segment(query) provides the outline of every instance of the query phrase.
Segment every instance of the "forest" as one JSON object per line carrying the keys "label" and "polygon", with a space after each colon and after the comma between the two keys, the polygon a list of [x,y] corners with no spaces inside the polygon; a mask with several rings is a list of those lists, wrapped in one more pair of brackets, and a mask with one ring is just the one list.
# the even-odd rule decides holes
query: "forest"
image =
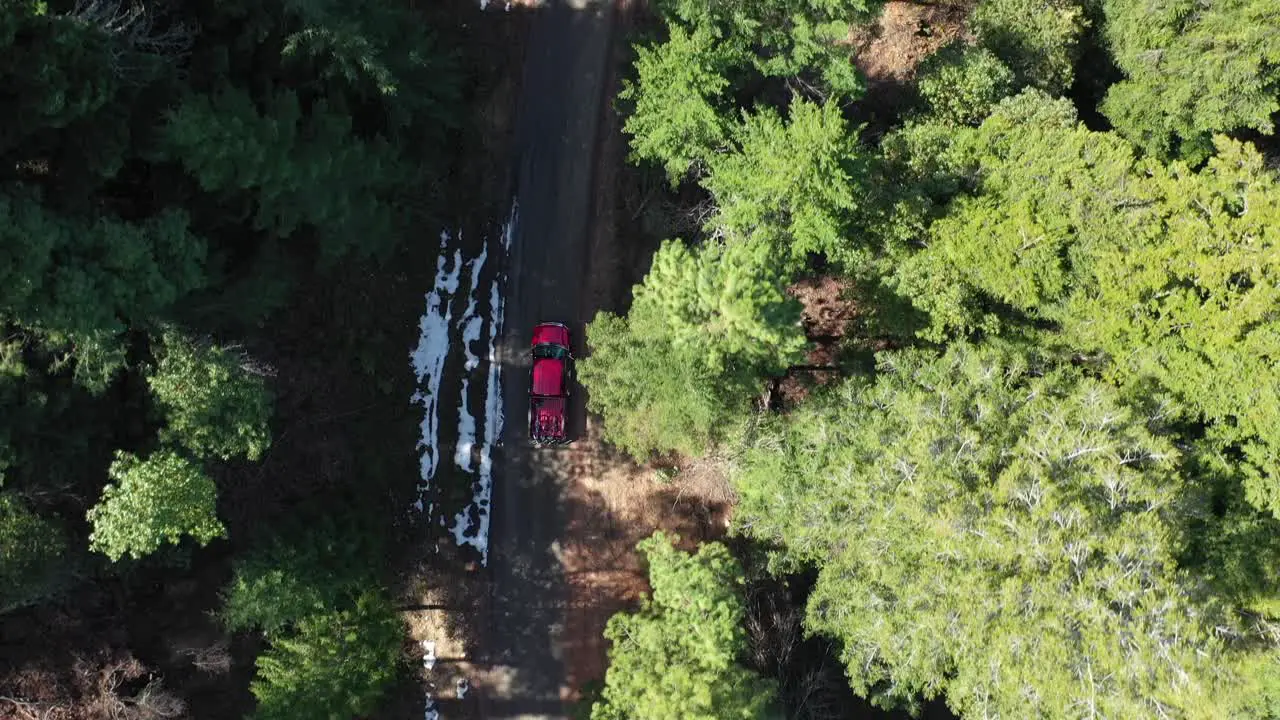
{"label": "forest", "polygon": [[[404,4],[373,0],[181,0],[139,3],[120,0],[7,0],[0,4],[0,484],[0,609],[5,657],[0,717],[171,718],[198,704],[204,717],[307,718],[368,716],[403,676],[404,627],[388,591],[388,512],[409,502],[392,494],[394,480],[415,474],[409,452],[404,473],[385,457],[388,444],[412,450],[412,432],[396,433],[394,412],[362,424],[368,437],[337,438],[329,421],[357,397],[399,409],[409,393],[401,328],[412,329],[413,304],[384,302],[367,278],[395,258],[420,224],[434,225],[464,78],[452,49]],[[184,656],[191,673],[165,675],[137,660],[137,648]],[[230,673],[236,692],[200,679]],[[232,654],[251,661],[243,678],[232,665]],[[385,305],[404,305],[399,316],[380,312]]]}
{"label": "forest", "polygon": [[[652,592],[608,623],[609,671],[581,710],[595,720],[822,720],[855,717],[844,696],[917,716],[941,704],[959,718],[1280,718],[1280,109],[1280,17],[1271,0],[959,0],[964,23],[896,89],[904,101],[883,107],[855,61],[855,37],[886,10],[871,0],[653,0],[617,102],[636,172],[655,181],[681,229],[664,235],[625,313],[602,312],[590,323],[579,378],[611,444],[636,459],[727,457],[735,503],[729,537],[692,549],[666,534],[642,542]],[[395,591],[405,528],[387,519],[409,506],[417,473],[405,351],[421,290],[408,277],[432,273],[437,258],[408,248],[439,231],[476,78],[440,24],[389,0],[6,0],[0,3],[0,604],[0,717],[146,719],[188,716],[271,719],[389,717],[394,688],[412,685]],[[807,334],[798,283],[834,279],[855,319],[837,339]],[[770,390],[798,377],[806,391],[783,403]],[[759,606],[788,621],[760,628]]]}
{"label": "forest", "polygon": [[[654,1],[656,20],[634,44],[634,63],[619,102],[634,164],[662,179],[671,202],[697,221],[664,239],[626,314],[599,313],[587,329],[590,354],[579,371],[609,441],[637,458],[727,456],[737,500],[730,540],[685,553],[664,536],[644,542],[653,592],[641,607],[609,621],[610,668],[589,715],[593,720],[853,717],[804,693],[754,653],[746,595],[761,579],[791,585],[803,606],[803,634],[823,641],[842,667],[847,690],[885,709],[917,713],[939,701],[961,718],[1280,718],[1280,141],[1280,16],[1270,0],[981,0],[964,6],[964,27],[916,67],[892,111],[871,107],[872,84],[854,66],[854,32],[885,9],[863,0]],[[837,340],[807,337],[795,285],[812,278],[837,278],[855,318]],[[830,350],[798,399],[779,406],[766,389],[814,364],[821,345]]]}

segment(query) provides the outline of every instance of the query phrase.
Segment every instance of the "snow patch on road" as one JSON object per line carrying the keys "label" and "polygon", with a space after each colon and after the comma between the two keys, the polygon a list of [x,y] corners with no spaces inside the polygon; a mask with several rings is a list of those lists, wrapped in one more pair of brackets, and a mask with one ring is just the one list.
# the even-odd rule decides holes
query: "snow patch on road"
{"label": "snow patch on road", "polygon": [[464,369],[469,372],[478,366],[480,359],[472,350],[472,344],[480,339],[483,322],[483,318],[476,314],[477,298],[477,292],[479,285],[479,279],[488,255],[488,248],[487,243],[482,249],[481,254],[470,263],[469,270],[470,285],[468,305],[461,319],[463,346],[466,358]]}
{"label": "snow patch on road", "polygon": [[[486,243],[479,255],[468,264],[469,289],[468,294],[468,303],[459,322],[462,332],[462,345],[465,355],[464,372],[471,373],[479,364],[480,358],[473,350],[473,344],[480,339],[484,318],[476,314],[480,279],[488,254],[488,247]],[[473,450],[476,438],[476,422],[468,408],[470,393],[470,377],[464,377],[458,411],[458,440],[454,454],[454,461],[457,466],[469,474],[473,471]]]}
{"label": "snow patch on road", "polygon": [[[489,337],[487,359],[489,364],[487,377],[483,444],[480,449],[476,488],[471,504],[456,515],[452,532],[458,545],[472,545],[482,554],[482,565],[487,565],[489,553],[489,537],[492,491],[492,458],[494,445],[500,441],[504,420],[501,369],[497,351],[498,340],[501,336],[504,320],[504,298],[502,292],[506,283],[506,274],[500,274],[493,279],[490,289]],[[518,218],[518,203],[514,201],[509,217],[503,229],[502,240],[504,255],[509,249]]]}
{"label": "snow patch on road", "polygon": [[470,383],[465,377],[462,382],[462,397],[458,409],[458,440],[454,455],[454,462],[462,470],[469,473],[473,471],[472,452],[475,444],[476,430],[475,418],[471,415],[467,407]]}
{"label": "snow patch on road", "polygon": [[433,290],[425,295],[426,309],[419,322],[419,344],[409,355],[419,387],[409,401],[424,406],[417,449],[420,453],[420,482],[417,487],[419,498],[413,505],[419,511],[423,510],[422,498],[428,493],[439,462],[439,432],[438,400],[444,365],[450,349],[451,310],[448,301],[457,289],[462,263],[461,251],[455,251],[450,264],[447,246],[451,238],[446,230],[440,233],[440,250]]}

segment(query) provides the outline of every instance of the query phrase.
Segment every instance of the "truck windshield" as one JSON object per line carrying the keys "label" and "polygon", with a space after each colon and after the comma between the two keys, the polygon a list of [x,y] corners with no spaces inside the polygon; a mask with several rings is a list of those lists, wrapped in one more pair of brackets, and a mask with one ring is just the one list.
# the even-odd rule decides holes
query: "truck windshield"
{"label": "truck windshield", "polygon": [[567,351],[563,347],[556,345],[547,343],[543,343],[534,347],[533,354],[535,358],[540,358],[563,359],[567,356]]}

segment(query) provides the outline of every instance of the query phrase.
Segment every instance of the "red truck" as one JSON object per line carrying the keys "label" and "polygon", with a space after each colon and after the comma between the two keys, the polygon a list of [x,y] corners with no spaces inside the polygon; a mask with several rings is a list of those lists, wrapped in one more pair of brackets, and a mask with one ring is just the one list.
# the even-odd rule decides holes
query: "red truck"
{"label": "red truck", "polygon": [[541,323],[535,327],[531,343],[532,365],[530,376],[530,396],[528,416],[530,440],[534,446],[562,445],[570,442],[567,425],[567,417],[570,379],[573,373],[573,360],[570,331],[567,326],[559,323]]}

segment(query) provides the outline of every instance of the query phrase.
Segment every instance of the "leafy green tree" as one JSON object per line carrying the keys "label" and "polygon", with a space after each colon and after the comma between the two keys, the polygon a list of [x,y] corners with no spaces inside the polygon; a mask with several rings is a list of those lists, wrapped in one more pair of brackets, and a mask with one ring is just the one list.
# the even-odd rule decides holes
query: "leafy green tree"
{"label": "leafy green tree", "polygon": [[1115,61],[1127,77],[1110,88],[1101,108],[1118,132],[1149,154],[1159,158],[1181,157],[1196,164],[1212,153],[1211,134],[1249,129],[1268,134],[1274,133],[1273,114],[1280,110],[1280,34],[1277,30],[1275,6],[1267,0],[1234,0],[1201,6],[1188,2],[1149,3],[1138,0],[1107,0],[1101,4],[1106,18],[1104,33]]}
{"label": "leafy green tree", "polygon": [[273,639],[271,647],[257,658],[257,674],[249,686],[258,703],[253,718],[257,720],[286,720],[319,719],[338,720],[369,715],[399,674],[402,642],[404,635],[403,622],[383,593],[371,590],[362,594],[351,608],[309,615],[298,622],[293,632]]}
{"label": "leafy green tree", "polygon": [[653,592],[636,613],[621,613],[611,618],[604,633],[612,644],[602,697],[593,707],[592,720],[644,720],[648,719],[699,720],[764,719],[778,716],[772,707],[774,692],[771,684],[740,664],[739,660],[746,648],[745,607],[740,588],[744,571],[720,543],[703,544],[694,556],[680,551],[660,532],[638,544],[649,565]]}
{"label": "leafy green tree", "polygon": [[1080,49],[1080,41],[1088,23],[1081,3],[1074,0],[982,0],[975,9],[971,21],[981,43],[997,55],[1014,72],[1018,86],[1032,86],[1053,94],[1064,93],[1074,82],[1074,68]]}
{"label": "leafy green tree", "polygon": [[1154,433],[1158,417],[1124,407],[1114,389],[1069,367],[1057,368],[1021,354],[957,345],[941,357],[917,351],[883,355],[875,382],[857,379],[761,434],[735,482],[742,497],[737,521],[758,539],[784,543],[789,560],[817,565],[820,574],[808,607],[808,628],[838,637],[854,690],[887,705],[942,696],[962,716],[1072,718],[1092,713],[1109,717],[1236,717],[1260,696],[1241,693],[1257,670],[1277,661],[1268,621],[1241,612],[1210,592],[1206,579],[1187,573],[1178,564],[1191,521],[1206,511],[1206,496],[1180,472],[1180,457],[1171,440]]}
{"label": "leafy green tree", "polygon": [[288,528],[265,544],[251,551],[236,562],[234,576],[224,593],[223,620],[231,631],[260,630],[271,638],[310,615],[335,612],[348,606],[351,600],[376,582],[371,572],[381,552],[374,542],[375,530],[345,517],[339,522],[331,514],[306,521],[305,526]]}
{"label": "leafy green tree", "polygon": [[850,133],[839,107],[832,102],[822,106],[799,100],[790,105],[787,121],[766,107],[744,117],[744,124],[735,134],[736,150],[713,157],[710,176],[702,182],[713,195],[719,211],[710,224],[741,236],[775,235],[785,253],[800,261],[809,253],[823,253],[835,259],[855,258],[858,249],[850,247],[847,233],[850,214],[857,208],[862,162],[855,137]]}
{"label": "leafy green tree", "polygon": [[745,412],[754,389],[733,376],[719,377],[695,357],[677,350],[653,310],[633,309],[625,318],[601,311],[587,327],[587,339],[592,352],[579,365],[579,378],[588,391],[587,405],[602,416],[607,440],[638,459],[647,458],[651,452],[677,451],[696,456],[721,439]]}
{"label": "leafy green tree", "polygon": [[104,488],[100,502],[89,510],[87,517],[93,528],[90,537],[90,548],[116,561],[127,555],[137,560],[156,551],[165,543],[176,544],[185,536],[190,536],[202,546],[227,534],[216,514],[217,489],[213,481],[197,463],[171,450],[160,450],[144,458],[120,451],[108,470],[112,483]]}
{"label": "leafy green tree", "polygon": [[666,333],[675,346],[690,355],[703,354],[701,361],[712,371],[723,374],[737,368],[756,373],[778,371],[801,359],[807,344],[800,323],[800,303],[785,293],[785,275],[768,244],[750,240],[712,241],[694,250],[678,240],[664,242],[653,258],[651,268],[642,285],[636,287],[634,304],[644,311],[651,307],[664,322]]}
{"label": "leafy green tree", "polygon": [[601,312],[587,329],[591,355],[580,364],[580,378],[589,391],[588,404],[604,416],[607,439],[639,458],[673,449],[695,455],[723,437],[741,416],[764,376],[781,370],[802,358],[806,343],[799,321],[799,303],[784,293],[784,276],[770,243],[744,240],[714,241],[692,251],[679,241],[667,241],[654,256],[653,265],[643,284],[635,287],[633,306],[625,319]]}
{"label": "leafy green tree", "polygon": [[921,66],[917,82],[920,93],[927,105],[930,118],[951,125],[976,125],[986,118],[997,103],[1013,91],[1014,75],[990,50],[953,44],[930,56]]}
{"label": "leafy green tree", "polygon": [[4,612],[47,596],[64,570],[60,567],[67,545],[62,534],[54,524],[34,513],[13,492],[0,493],[0,612]]}
{"label": "leafy green tree", "polygon": [[76,376],[89,388],[102,391],[124,363],[124,348],[119,336],[129,327],[144,325],[163,315],[179,299],[205,284],[205,243],[190,233],[185,213],[168,210],[138,225],[104,217],[91,221],[62,216],[47,209],[33,192],[20,189],[12,194],[0,192],[0,276],[0,317],[32,330],[50,346],[70,349],[76,362]]}
{"label": "leafy green tree", "polygon": [[322,260],[331,261],[357,250],[366,256],[385,252],[388,240],[396,237],[394,214],[389,201],[405,175],[384,139],[362,141],[352,137],[349,117],[318,100],[304,118],[297,96],[289,91],[274,94],[261,113],[247,92],[224,86],[214,95],[189,95],[168,117],[162,132],[164,152],[180,161],[197,180],[202,189],[217,196],[232,198],[246,194],[253,199],[252,226],[280,237],[289,236],[306,224],[318,235]]}
{"label": "leafy green tree", "polygon": [[728,143],[732,123],[726,95],[730,84],[724,73],[738,60],[733,48],[719,40],[708,28],[698,28],[691,32],[673,24],[667,42],[650,46],[636,46],[635,81],[625,81],[619,98],[634,105],[623,129],[632,136],[631,146],[633,159],[652,161],[662,166],[673,183],[691,173],[700,174],[709,158]]}
{"label": "leafy green tree", "polygon": [[800,88],[819,97],[838,101],[855,99],[862,89],[862,81],[852,67],[852,51],[845,42],[850,24],[872,20],[882,3],[862,0],[772,0],[705,3],[694,0],[667,0],[658,5],[670,24],[682,23],[692,28],[711,30],[721,42],[742,49],[751,69],[764,76],[785,78],[793,89]]}
{"label": "leafy green tree", "polygon": [[1280,378],[1269,365],[1277,331],[1269,309],[1276,301],[1275,229],[1280,215],[1280,186],[1255,149],[1233,141],[1219,140],[1218,153],[1200,173],[1178,163],[1169,168],[1139,163],[1118,135],[1090,132],[1056,107],[1063,103],[1029,93],[1006,102],[977,130],[954,133],[942,157],[953,173],[981,177],[979,188],[952,201],[945,216],[930,227],[928,248],[900,265],[895,276],[899,291],[933,316],[933,340],[966,333],[1037,332],[1039,343],[1100,359],[1109,377],[1136,394],[1166,393],[1172,415],[1188,422],[1205,422],[1209,440],[1239,453],[1248,497],[1256,506],[1280,515]]}
{"label": "leafy green tree", "polygon": [[156,352],[159,361],[147,379],[153,396],[163,412],[168,424],[161,437],[181,445],[199,457],[216,457],[226,461],[239,456],[258,460],[270,444],[269,420],[272,410],[271,398],[261,377],[244,370],[242,360],[225,348],[198,342],[175,331],[166,331]]}

